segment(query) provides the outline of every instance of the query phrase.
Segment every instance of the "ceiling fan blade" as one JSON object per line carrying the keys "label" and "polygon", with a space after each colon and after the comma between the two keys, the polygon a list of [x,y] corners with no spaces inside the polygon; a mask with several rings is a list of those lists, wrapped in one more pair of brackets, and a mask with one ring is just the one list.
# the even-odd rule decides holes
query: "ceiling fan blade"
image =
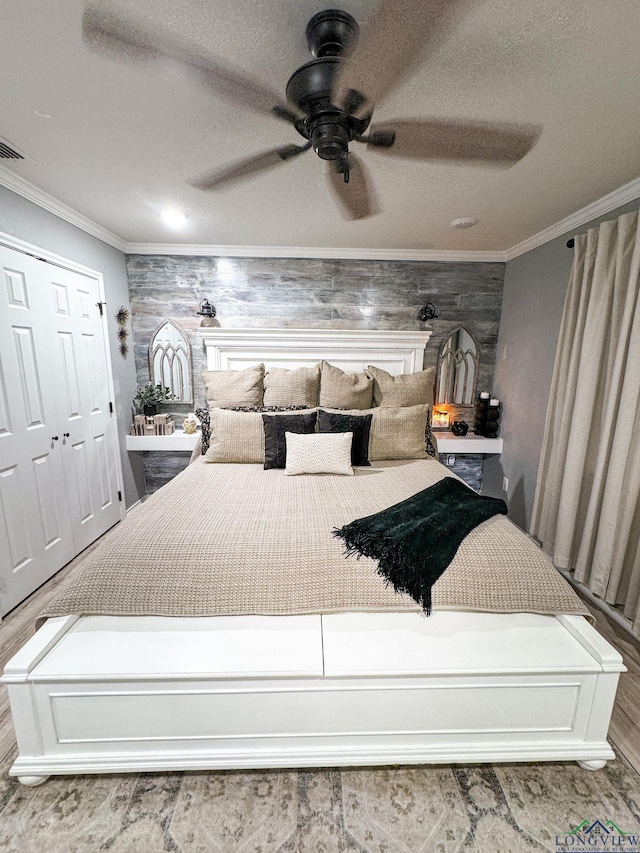
{"label": "ceiling fan blade", "polygon": [[344,218],[348,220],[354,220],[363,219],[375,215],[380,212],[375,192],[362,161],[350,152],[349,157],[349,183],[345,183],[343,174],[336,171],[335,167],[329,162],[327,174],[330,187],[342,210]]}
{"label": "ceiling fan blade", "polygon": [[82,20],[82,34],[85,41],[95,51],[136,61],[146,61],[163,58],[172,60],[190,68],[200,76],[217,96],[256,111],[273,115],[290,123],[294,122],[298,116],[292,107],[284,102],[277,93],[244,73],[205,54],[193,49],[190,45],[171,34],[154,26],[152,31],[132,18],[122,18],[108,10],[94,5],[88,5],[84,12]]}
{"label": "ceiling fan blade", "polygon": [[352,112],[360,118],[395,88],[412,69],[428,47],[438,45],[442,40],[444,33],[459,16],[465,4],[460,0],[381,0],[353,58],[339,73],[334,88],[334,102],[347,109],[352,89],[366,95],[366,101]]}
{"label": "ceiling fan blade", "polygon": [[304,146],[288,145],[273,149],[252,157],[239,161],[224,169],[211,171],[192,182],[192,186],[199,189],[209,191],[218,189],[232,182],[252,175],[258,172],[265,171],[283,163],[309,149],[310,145]]}
{"label": "ceiling fan blade", "polygon": [[530,151],[537,141],[542,131],[541,126],[502,122],[431,119],[409,120],[383,122],[371,129],[371,134],[394,130],[396,134],[395,142],[388,148],[369,145],[377,151],[391,156],[433,160],[471,162],[507,167],[514,165]]}

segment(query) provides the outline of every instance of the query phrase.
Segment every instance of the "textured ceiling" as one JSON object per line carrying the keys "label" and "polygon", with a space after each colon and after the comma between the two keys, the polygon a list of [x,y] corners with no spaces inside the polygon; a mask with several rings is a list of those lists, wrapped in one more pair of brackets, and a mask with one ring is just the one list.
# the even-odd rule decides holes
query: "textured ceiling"
{"label": "textured ceiling", "polygon": [[[640,176],[640,99],[639,2],[633,0],[478,0],[462,5],[456,26],[442,36],[392,96],[376,106],[375,121],[424,117],[495,120],[541,124],[541,139],[524,159],[508,170],[397,159],[361,147],[383,211],[367,220],[344,222],[325,183],[325,166],[311,151],[275,169],[209,194],[188,184],[204,172],[300,138],[288,124],[226,103],[185,69],[168,61],[128,62],[92,52],[81,38],[82,1],[4,0],[0,33],[0,134],[29,157],[28,161],[2,161],[2,165],[128,242],[395,249],[505,250]],[[326,6],[314,0],[135,0],[110,0],[107,7],[127,15],[132,8],[150,30],[161,24],[219,59],[236,65],[283,94],[288,75],[310,58],[303,35],[309,17]],[[340,6],[356,17],[364,34],[377,5],[371,0],[346,0]],[[165,204],[182,208],[190,216],[183,232],[171,231],[158,216]],[[450,228],[451,219],[474,216],[480,223],[465,231]]]}

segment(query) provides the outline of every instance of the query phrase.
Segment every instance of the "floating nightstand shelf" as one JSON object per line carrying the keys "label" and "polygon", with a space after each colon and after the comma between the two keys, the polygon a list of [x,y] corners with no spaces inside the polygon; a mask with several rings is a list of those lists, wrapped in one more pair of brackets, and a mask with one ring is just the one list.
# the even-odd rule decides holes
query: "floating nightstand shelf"
{"label": "floating nightstand shelf", "polygon": [[470,433],[464,436],[456,436],[449,432],[445,432],[439,433],[435,430],[432,435],[435,440],[437,452],[440,454],[494,454],[498,455],[502,453],[503,445],[503,438],[487,438]]}
{"label": "floating nightstand shelf", "polygon": [[172,435],[146,435],[142,436],[130,435],[126,435],[126,450],[138,452],[147,451],[162,451],[175,452],[180,451],[191,452],[194,448],[198,437],[200,433],[187,434],[182,430],[176,430]]}

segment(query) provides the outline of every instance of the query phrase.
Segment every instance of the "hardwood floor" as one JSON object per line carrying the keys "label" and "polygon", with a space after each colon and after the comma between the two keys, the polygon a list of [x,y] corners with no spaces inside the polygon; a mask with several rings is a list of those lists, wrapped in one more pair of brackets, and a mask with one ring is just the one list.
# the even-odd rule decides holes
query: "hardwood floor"
{"label": "hardwood floor", "polygon": [[588,602],[585,602],[595,617],[597,630],[621,653],[628,672],[621,674],[609,732],[609,739],[616,749],[623,754],[640,774],[640,645],[631,635],[599,609]]}
{"label": "hardwood floor", "polygon": [[[610,727],[609,738],[616,750],[624,755],[639,774],[640,772],[640,646],[630,634],[604,613],[589,603],[585,602],[596,618],[596,628],[622,655],[628,671],[621,675]],[[0,624],[0,672],[4,669],[5,664],[34,633],[36,617],[55,594],[60,584],[78,569],[83,559],[98,543],[93,544],[15,609]],[[6,687],[0,684],[0,762],[15,745],[15,741]]]}

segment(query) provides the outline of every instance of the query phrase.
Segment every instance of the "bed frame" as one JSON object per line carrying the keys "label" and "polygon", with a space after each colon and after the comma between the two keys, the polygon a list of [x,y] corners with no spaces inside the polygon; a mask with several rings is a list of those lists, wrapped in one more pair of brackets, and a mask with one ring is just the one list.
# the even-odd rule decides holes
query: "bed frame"
{"label": "bed frame", "polygon": [[[465,762],[577,760],[584,768],[598,769],[615,756],[606,740],[622,659],[583,617],[436,611],[429,619],[415,613],[359,613],[278,617],[245,616],[200,618],[71,616],[49,619],[7,665],[2,680],[7,685],[20,753],[10,772],[27,785],[39,784],[52,774]],[[405,332],[214,329],[203,335],[209,369],[240,368],[263,360],[267,366],[298,367],[326,359],[346,370],[359,370],[372,362],[395,374],[420,370],[429,332]]]}

